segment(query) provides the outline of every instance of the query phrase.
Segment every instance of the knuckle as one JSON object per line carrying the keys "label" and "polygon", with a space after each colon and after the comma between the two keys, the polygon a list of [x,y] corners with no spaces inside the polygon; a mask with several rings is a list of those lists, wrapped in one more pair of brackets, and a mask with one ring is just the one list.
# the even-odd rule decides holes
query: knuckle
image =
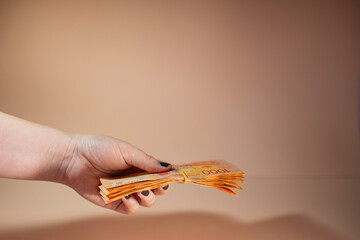
{"label": "knuckle", "polygon": [[159,196],[160,195],[164,195],[167,191],[162,189],[163,188],[159,188],[157,192]]}
{"label": "knuckle", "polygon": [[154,205],[155,201],[155,197],[154,195],[151,199],[144,201],[141,202],[141,205],[145,207],[150,207]]}
{"label": "knuckle", "polygon": [[141,205],[145,207],[149,207],[153,206],[154,202],[147,202]]}
{"label": "knuckle", "polygon": [[154,158],[150,155],[145,153],[145,160],[148,161],[148,162],[153,160]]}
{"label": "knuckle", "polygon": [[136,204],[136,206],[134,203],[134,205],[127,207],[126,213],[129,215],[130,215],[134,214],[138,212],[140,206]]}
{"label": "knuckle", "polygon": [[116,201],[114,202],[113,202],[105,206],[105,207],[110,209],[116,211],[121,207],[122,202],[120,201]]}

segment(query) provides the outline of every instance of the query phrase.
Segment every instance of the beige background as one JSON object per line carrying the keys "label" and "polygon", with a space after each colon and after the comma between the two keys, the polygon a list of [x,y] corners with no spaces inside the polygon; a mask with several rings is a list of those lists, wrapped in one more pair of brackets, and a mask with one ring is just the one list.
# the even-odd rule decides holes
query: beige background
{"label": "beige background", "polygon": [[[174,185],[171,193],[161,198],[155,207],[144,210],[130,220],[88,203],[65,186],[49,183],[0,179],[0,239],[21,239],[18,228],[30,228],[24,232],[28,238],[39,239],[41,233],[56,235],[60,239],[68,239],[71,233],[89,239],[98,239],[100,232],[84,233],[81,229],[89,230],[88,226],[108,227],[108,233],[151,237],[152,228],[163,228],[164,236],[180,230],[169,223],[173,221],[189,229],[190,235],[201,237],[194,226],[206,229],[216,237],[221,237],[223,232],[214,228],[224,229],[229,239],[236,239],[238,235],[254,239],[356,239],[360,237],[360,160],[358,108],[357,104],[360,57],[360,5],[358,1],[0,1],[0,110],[22,118],[71,132],[105,134],[129,141],[157,158],[173,163],[218,159],[224,159],[235,163],[246,172],[247,182],[238,199],[213,190],[189,185]],[[131,225],[142,225],[144,231],[131,231]]]}

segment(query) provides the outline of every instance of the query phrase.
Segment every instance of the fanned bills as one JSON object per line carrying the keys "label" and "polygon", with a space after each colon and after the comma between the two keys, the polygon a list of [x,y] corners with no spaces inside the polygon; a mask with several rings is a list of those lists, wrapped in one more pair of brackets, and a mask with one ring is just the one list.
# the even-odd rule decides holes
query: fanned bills
{"label": "fanned bills", "polygon": [[243,189],[236,183],[244,183],[243,172],[235,166],[225,161],[205,161],[203,162],[195,162],[183,165],[173,166],[172,170],[160,173],[152,173],[144,172],[116,178],[100,178],[101,183],[100,187],[100,193],[105,202],[108,203],[112,202],[134,193],[161,187],[173,182],[188,183],[211,187],[231,194],[238,195],[232,190],[239,190]]}

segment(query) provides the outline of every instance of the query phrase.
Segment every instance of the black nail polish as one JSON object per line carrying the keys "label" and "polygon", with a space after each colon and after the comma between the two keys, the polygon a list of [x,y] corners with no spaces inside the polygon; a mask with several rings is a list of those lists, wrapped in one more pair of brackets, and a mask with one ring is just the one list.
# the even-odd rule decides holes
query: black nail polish
{"label": "black nail polish", "polygon": [[146,191],[142,191],[141,194],[145,196],[148,196],[150,192],[148,191],[150,190],[144,190]]}
{"label": "black nail polish", "polygon": [[171,164],[164,162],[160,162],[160,165],[163,167],[168,167],[170,164],[171,166]]}
{"label": "black nail polish", "polygon": [[165,186],[164,185],[163,190],[167,190],[169,188],[169,184]]}
{"label": "black nail polish", "polygon": [[128,195],[124,197],[126,198],[124,199],[128,199],[132,196]]}

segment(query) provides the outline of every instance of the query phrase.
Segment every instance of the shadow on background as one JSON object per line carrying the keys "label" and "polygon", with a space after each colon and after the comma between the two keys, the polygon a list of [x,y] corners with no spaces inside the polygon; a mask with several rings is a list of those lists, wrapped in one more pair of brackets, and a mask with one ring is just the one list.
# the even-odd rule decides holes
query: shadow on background
{"label": "shadow on background", "polygon": [[21,229],[4,232],[0,232],[0,239],[23,239],[34,240],[51,239],[55,240],[59,239],[118,239],[122,238],[131,239],[154,239],[161,240],[170,239],[174,240],[195,239],[219,240],[224,238],[229,239],[245,239],[294,240],[306,239],[319,240],[335,240],[344,239],[332,230],[309,218],[301,215],[290,215],[247,224],[222,215],[197,212],[184,212],[186,213],[169,214],[149,216],[115,217],[104,217],[88,218],[81,220],[68,222],[60,224],[27,229]]}

